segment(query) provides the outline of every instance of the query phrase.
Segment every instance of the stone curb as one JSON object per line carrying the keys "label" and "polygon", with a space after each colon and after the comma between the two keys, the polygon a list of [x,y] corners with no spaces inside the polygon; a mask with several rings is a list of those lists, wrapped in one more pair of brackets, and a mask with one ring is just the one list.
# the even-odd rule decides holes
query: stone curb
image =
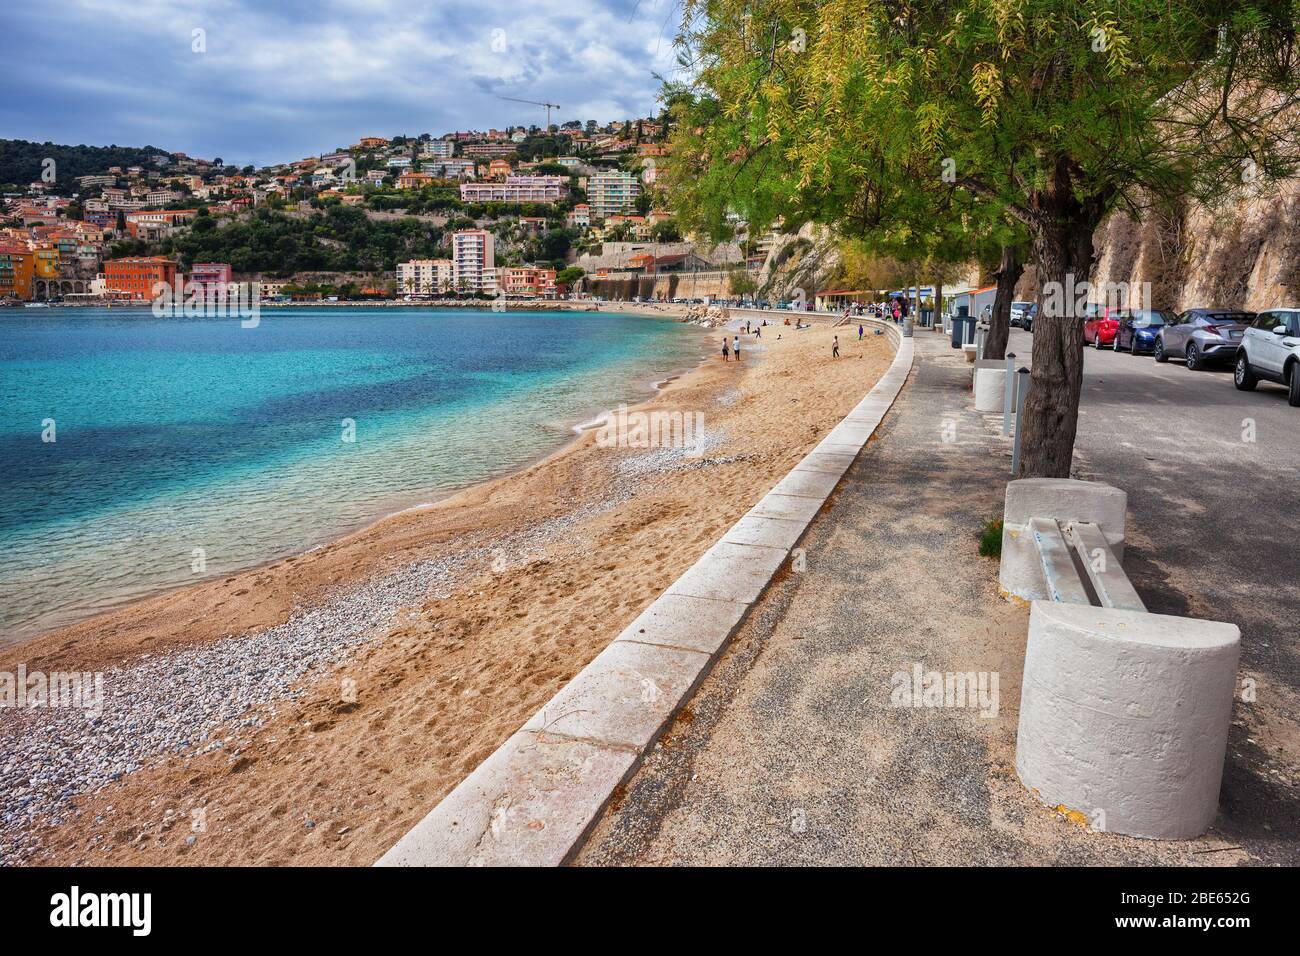
{"label": "stone curb", "polygon": [[377,861],[376,866],[561,865],[573,857],[615,793],[710,670],[716,658],[786,559],[895,401],[913,366],[914,346],[893,324],[862,318],[863,323],[884,328],[897,349],[890,367],[868,394],[827,437],[572,680]]}

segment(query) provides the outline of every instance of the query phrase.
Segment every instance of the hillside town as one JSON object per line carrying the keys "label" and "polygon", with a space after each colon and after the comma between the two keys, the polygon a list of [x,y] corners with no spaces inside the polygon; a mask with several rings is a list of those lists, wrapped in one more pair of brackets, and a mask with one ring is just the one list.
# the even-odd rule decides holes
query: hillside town
{"label": "hillside town", "polygon": [[[5,184],[0,218],[0,304],[142,304],[156,284],[183,285],[206,297],[237,283],[257,282],[263,302],[502,298],[625,297],[620,291],[601,296],[601,284],[658,277],[690,273],[711,296],[741,289],[744,276],[760,269],[771,241],[713,246],[683,240],[655,164],[670,152],[666,115],[608,123],[572,121],[557,125],[454,131],[438,136],[361,136],[354,145],[262,169],[156,150],[141,150],[138,165],[113,165],[71,178],[62,174],[55,146],[31,183]],[[20,144],[35,156],[39,144]]]}

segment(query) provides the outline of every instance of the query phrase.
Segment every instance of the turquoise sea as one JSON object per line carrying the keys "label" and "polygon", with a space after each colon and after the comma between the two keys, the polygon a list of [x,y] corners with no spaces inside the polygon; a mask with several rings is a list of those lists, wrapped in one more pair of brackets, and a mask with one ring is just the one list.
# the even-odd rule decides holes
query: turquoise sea
{"label": "turquoise sea", "polygon": [[0,310],[0,606],[0,640],[20,639],[158,590],[236,571],[317,545],[382,516],[519,467],[562,445],[573,436],[573,426],[609,408],[648,396],[655,382],[696,362],[704,345],[700,330],[670,320],[611,314],[393,308],[263,309],[257,328],[244,328],[236,318],[156,318],[145,309]]}

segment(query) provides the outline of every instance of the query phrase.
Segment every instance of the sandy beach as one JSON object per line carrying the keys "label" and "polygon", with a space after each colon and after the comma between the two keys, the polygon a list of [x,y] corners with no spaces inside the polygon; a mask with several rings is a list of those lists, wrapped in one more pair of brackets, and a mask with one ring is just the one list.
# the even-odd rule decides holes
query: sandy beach
{"label": "sandy beach", "polygon": [[[394,515],[332,544],[246,572],[170,592],[0,652],[0,670],[104,672],[105,708],[98,716],[67,708],[0,711],[0,766],[7,784],[0,800],[0,861],[86,865],[370,864],[557,691],[781,477],[871,388],[893,357],[884,335],[857,341],[855,328],[768,326],[759,342],[744,336],[743,362],[724,362],[718,352],[636,409],[699,416],[703,428],[693,449],[605,447],[595,429],[524,471],[465,490],[434,505]],[[831,335],[840,337],[841,358],[831,358]]]}

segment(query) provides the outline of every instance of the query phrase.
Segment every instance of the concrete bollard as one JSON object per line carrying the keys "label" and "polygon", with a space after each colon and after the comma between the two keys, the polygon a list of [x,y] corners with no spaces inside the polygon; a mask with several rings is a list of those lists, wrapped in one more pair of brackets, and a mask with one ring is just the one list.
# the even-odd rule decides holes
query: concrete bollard
{"label": "concrete bollard", "polygon": [[[973,392],[976,411],[987,412],[1002,412],[1006,393],[1006,363],[1002,360],[981,359],[976,362],[973,374]],[[1014,399],[1014,375],[1011,391]]]}
{"label": "concrete bollard", "polygon": [[1045,804],[1081,814],[1091,828],[1153,839],[1191,839],[1208,830],[1216,814],[1237,675],[1240,633],[1235,625],[1126,610],[1034,601],[1031,610],[1017,738],[1016,767],[1021,781]]}
{"label": "concrete bollard", "polygon": [[1050,592],[1035,543],[1029,531],[1029,522],[1038,516],[1065,521],[1089,522],[1098,525],[1116,558],[1123,560],[1127,496],[1124,491],[1103,483],[1064,479],[1032,479],[1011,480],[1007,485],[1004,502],[1002,549],[998,583],[1004,596],[1028,601],[1049,599]]}

